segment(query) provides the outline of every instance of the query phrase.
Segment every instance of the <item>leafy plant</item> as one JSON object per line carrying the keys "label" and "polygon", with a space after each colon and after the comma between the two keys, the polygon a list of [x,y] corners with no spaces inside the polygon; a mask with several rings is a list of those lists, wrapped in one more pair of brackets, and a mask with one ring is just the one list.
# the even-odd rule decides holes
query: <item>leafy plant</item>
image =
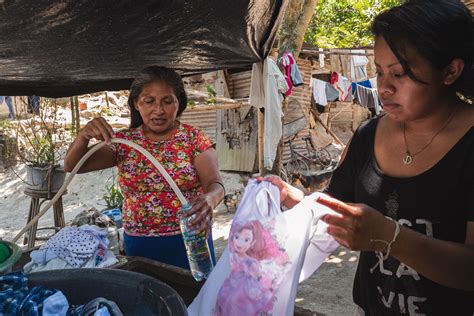
{"label": "leafy plant", "polygon": [[40,106],[41,110],[39,114],[35,115],[29,115],[24,111],[20,111],[17,116],[18,120],[15,127],[8,129],[12,135],[16,140],[16,150],[20,160],[29,165],[37,167],[45,167],[57,165],[63,157],[65,152],[64,149],[67,139],[65,127],[58,118],[58,105],[56,99],[41,98]]}
{"label": "leafy plant", "polygon": [[116,179],[114,175],[107,180],[106,188],[107,194],[103,197],[108,209],[117,208],[121,209],[122,211],[123,196],[121,191],[116,182]]}
{"label": "leafy plant", "polygon": [[194,108],[196,106],[196,102],[193,100],[188,100],[187,102],[187,106],[190,108]]}
{"label": "leafy plant", "polygon": [[314,15],[305,34],[305,42],[313,44],[321,48],[349,48],[373,46],[373,37],[370,31],[370,26],[375,16],[386,9],[399,5],[405,1],[401,0],[349,0],[345,1],[335,0],[320,0],[316,6]]}
{"label": "leafy plant", "polygon": [[208,97],[207,102],[205,103],[214,105],[216,103],[216,99],[215,98],[217,94],[213,87],[211,85],[207,85],[206,87],[209,99]]}

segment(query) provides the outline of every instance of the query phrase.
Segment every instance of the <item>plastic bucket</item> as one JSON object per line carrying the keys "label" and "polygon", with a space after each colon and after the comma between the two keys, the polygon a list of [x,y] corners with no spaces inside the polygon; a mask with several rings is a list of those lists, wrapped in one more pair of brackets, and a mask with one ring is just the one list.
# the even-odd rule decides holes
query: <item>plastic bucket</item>
{"label": "plastic bucket", "polygon": [[7,241],[1,240],[0,239],[0,243],[5,244],[10,250],[11,255],[10,256],[7,260],[1,263],[0,264],[0,275],[6,274],[11,272],[12,270],[12,266],[18,261],[21,256],[22,252],[19,246],[13,243]]}
{"label": "plastic bucket", "polygon": [[65,295],[70,305],[86,304],[91,300],[100,296],[113,301],[117,304],[124,315],[187,315],[186,307],[183,301],[176,291],[164,283],[146,275],[129,271],[106,269],[83,269],[54,270],[32,273],[28,275],[29,288],[40,285],[59,290]]}
{"label": "plastic bucket", "polygon": [[112,219],[113,219],[117,226],[117,228],[121,228],[122,226],[122,214],[120,210],[121,209],[115,208],[113,209],[108,209],[101,212],[103,214],[108,216]]}

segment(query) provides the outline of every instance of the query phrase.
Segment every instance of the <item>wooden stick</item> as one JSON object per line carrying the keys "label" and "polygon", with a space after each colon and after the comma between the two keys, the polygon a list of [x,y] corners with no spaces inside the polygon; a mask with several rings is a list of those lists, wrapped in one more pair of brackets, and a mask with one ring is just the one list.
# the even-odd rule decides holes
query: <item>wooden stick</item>
{"label": "wooden stick", "polygon": [[318,122],[322,125],[331,136],[335,139],[337,143],[343,146],[345,146],[343,142],[337,137],[335,133],[331,131],[328,127],[318,116],[313,113],[313,114],[317,121]]}
{"label": "wooden stick", "polygon": [[265,124],[264,118],[264,114],[258,109],[257,108],[258,128],[258,166],[260,175],[263,176],[265,172],[264,167],[264,122]]}
{"label": "wooden stick", "polygon": [[242,107],[245,105],[242,103],[233,103],[229,104],[225,104],[207,105],[199,105],[191,108],[187,108],[185,112],[199,112],[212,111],[224,109],[237,109]]}
{"label": "wooden stick", "polygon": [[[200,91],[195,90],[191,90],[187,89],[186,92],[187,93],[189,98],[192,99],[192,96],[196,96],[206,98],[204,99],[208,99],[210,98],[208,94]],[[221,97],[213,97],[211,98],[217,101],[215,102],[219,102],[231,104],[239,103],[240,102],[229,98]]]}

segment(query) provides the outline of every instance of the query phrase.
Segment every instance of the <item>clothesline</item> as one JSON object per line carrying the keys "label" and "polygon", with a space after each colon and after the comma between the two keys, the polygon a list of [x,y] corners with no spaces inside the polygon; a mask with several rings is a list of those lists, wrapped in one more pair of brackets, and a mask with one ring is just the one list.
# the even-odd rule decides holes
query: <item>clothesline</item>
{"label": "clothesline", "polygon": [[304,50],[304,49],[300,52],[303,53],[310,53],[320,55],[318,54],[331,55],[339,55],[358,56],[374,56],[374,53],[357,53],[347,52],[349,53],[341,52],[333,52],[328,49],[323,49],[323,51],[313,50]]}

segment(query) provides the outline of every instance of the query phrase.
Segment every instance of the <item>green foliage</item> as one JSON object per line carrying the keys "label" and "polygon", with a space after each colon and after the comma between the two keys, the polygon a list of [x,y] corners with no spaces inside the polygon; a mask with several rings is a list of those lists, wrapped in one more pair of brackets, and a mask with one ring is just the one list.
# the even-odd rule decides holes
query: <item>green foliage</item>
{"label": "green foliage", "polygon": [[11,129],[12,127],[11,121],[10,120],[5,118],[6,119],[1,118],[3,119],[0,119],[0,131],[8,129]]}
{"label": "green foliage", "polygon": [[189,108],[194,108],[192,107],[196,106],[196,102],[193,100],[188,100],[187,105]]}
{"label": "green foliage", "polygon": [[213,87],[214,86],[208,85],[206,87],[208,94],[209,97],[216,97],[217,94],[216,93]]}
{"label": "green foliage", "polygon": [[102,116],[113,116],[114,114],[112,110],[108,107],[103,107],[102,109],[101,107],[100,114]]}
{"label": "green foliage", "polygon": [[32,146],[37,149],[37,153],[35,163],[38,166],[47,166],[55,164],[55,151],[53,139],[51,134],[46,134],[42,136],[36,134],[32,140]]}
{"label": "green foliage", "polygon": [[122,211],[123,196],[121,191],[116,182],[115,176],[112,176],[112,177],[108,179],[106,186],[106,190],[107,192],[105,196],[103,197],[108,209],[117,208],[121,209]]}
{"label": "green foliage", "polygon": [[370,31],[370,26],[375,16],[381,12],[387,9],[401,4],[404,0],[320,0],[316,6],[314,15],[305,34],[305,42],[310,43],[321,48],[348,48],[373,46],[373,37]]}

